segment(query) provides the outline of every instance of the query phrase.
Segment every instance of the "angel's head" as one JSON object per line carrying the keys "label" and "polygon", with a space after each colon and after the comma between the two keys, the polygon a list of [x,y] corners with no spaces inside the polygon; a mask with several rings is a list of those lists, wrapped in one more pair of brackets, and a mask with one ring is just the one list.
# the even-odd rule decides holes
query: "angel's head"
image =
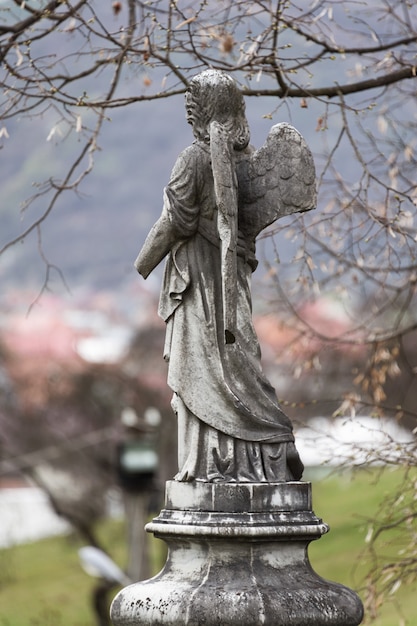
{"label": "angel's head", "polygon": [[187,121],[192,125],[194,137],[208,144],[210,140],[210,123],[215,120],[226,127],[229,132],[236,150],[242,150],[248,145],[250,137],[249,128],[245,113],[245,105],[243,97],[236,83],[232,77],[218,70],[206,70],[191,79],[186,94],[186,113]]}

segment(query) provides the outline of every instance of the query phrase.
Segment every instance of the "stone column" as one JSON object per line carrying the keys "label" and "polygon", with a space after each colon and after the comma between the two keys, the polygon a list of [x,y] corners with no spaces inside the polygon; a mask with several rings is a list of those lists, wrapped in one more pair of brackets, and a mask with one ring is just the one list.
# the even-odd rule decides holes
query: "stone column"
{"label": "stone column", "polygon": [[184,483],[168,481],[166,491],[166,505],[157,518],[147,525],[147,530],[168,543],[169,553],[164,569],[152,579],[131,585],[119,592],[112,604],[111,615],[114,626],[164,625],[189,626],[203,625],[208,626],[359,626],[363,616],[363,605],[356,593],[342,585],[324,580],[314,572],[309,562],[307,550],[309,543],[328,531],[328,527],[312,510],[310,483],[299,482],[279,483]]}

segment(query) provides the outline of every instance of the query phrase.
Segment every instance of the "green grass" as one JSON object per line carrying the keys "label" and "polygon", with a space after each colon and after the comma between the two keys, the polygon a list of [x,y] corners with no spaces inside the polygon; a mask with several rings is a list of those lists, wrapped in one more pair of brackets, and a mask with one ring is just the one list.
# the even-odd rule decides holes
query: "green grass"
{"label": "green grass", "polygon": [[1,581],[0,602],[0,626],[58,626],[66,624],[73,626],[91,626],[92,620],[88,608],[88,595],[92,585],[90,580],[80,572],[76,543],[64,538],[54,538],[1,551],[0,556],[0,564],[6,563],[7,576]]}
{"label": "green grass", "polygon": [[[96,623],[90,606],[92,589],[97,583],[80,568],[77,551],[83,544],[73,535],[64,537],[57,537],[0,551],[0,626],[91,626]],[[402,473],[387,471],[376,481],[376,473],[362,471],[355,475],[333,476],[319,480],[313,480],[313,507],[317,515],[330,525],[330,532],[309,546],[310,561],[316,572],[325,578],[339,582],[360,591],[367,565],[363,554],[365,537],[368,531],[368,519],[376,514],[385,495],[401,490]],[[417,620],[416,587],[406,586],[384,603],[376,620],[365,622],[376,626],[416,626]],[[107,521],[98,528],[99,535],[105,547],[120,566],[124,567],[127,561],[124,524],[116,521]],[[152,550],[155,572],[159,570],[163,543],[157,540],[152,540]]]}
{"label": "green grass", "polygon": [[[92,626],[94,622],[94,614],[90,607],[92,591],[97,581],[86,574],[81,568],[78,556],[78,550],[84,543],[74,535],[56,537],[6,549],[0,550],[0,626]],[[105,548],[122,567],[126,564],[126,552],[124,526],[120,521],[105,521],[98,530],[98,534]]]}
{"label": "green grass", "polygon": [[[309,548],[310,561],[315,571],[324,578],[342,583],[358,591],[360,596],[364,599],[364,577],[369,570],[370,564],[365,541],[370,525],[370,520],[378,517],[381,504],[388,495],[403,492],[404,473],[399,470],[394,471],[387,469],[380,476],[380,470],[354,472],[339,476],[333,475],[318,481],[313,481],[313,507],[316,514],[330,526],[330,532],[311,544]],[[416,584],[402,587],[396,594],[387,596],[376,617],[372,619],[368,612],[363,623],[375,626],[415,626],[417,622]],[[398,547],[389,543],[394,533],[388,533],[384,541],[378,544],[380,552],[387,557],[399,552]]]}

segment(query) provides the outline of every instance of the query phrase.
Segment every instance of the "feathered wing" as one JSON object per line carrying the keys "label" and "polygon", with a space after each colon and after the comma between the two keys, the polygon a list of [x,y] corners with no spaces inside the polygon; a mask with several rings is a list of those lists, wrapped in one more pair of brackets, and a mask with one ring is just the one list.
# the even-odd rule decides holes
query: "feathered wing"
{"label": "feathered wing", "polygon": [[237,171],[239,186],[239,227],[245,236],[254,238],[265,228],[279,218],[293,213],[307,211],[315,208],[317,201],[315,167],[311,152],[301,134],[293,127],[285,122],[272,127],[263,146],[241,161]]}

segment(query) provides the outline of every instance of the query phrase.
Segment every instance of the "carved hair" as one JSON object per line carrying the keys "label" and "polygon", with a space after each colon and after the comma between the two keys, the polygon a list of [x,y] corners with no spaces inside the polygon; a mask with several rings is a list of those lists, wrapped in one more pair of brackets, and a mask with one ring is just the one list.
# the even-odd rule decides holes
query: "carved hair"
{"label": "carved hair", "polygon": [[232,77],[218,70],[206,70],[191,79],[186,95],[187,119],[192,124],[194,137],[208,144],[210,140],[209,126],[212,121],[216,121],[222,124],[229,132],[233,142],[234,149],[242,150],[249,144],[250,133],[245,114],[245,105],[243,97],[236,83]]}

